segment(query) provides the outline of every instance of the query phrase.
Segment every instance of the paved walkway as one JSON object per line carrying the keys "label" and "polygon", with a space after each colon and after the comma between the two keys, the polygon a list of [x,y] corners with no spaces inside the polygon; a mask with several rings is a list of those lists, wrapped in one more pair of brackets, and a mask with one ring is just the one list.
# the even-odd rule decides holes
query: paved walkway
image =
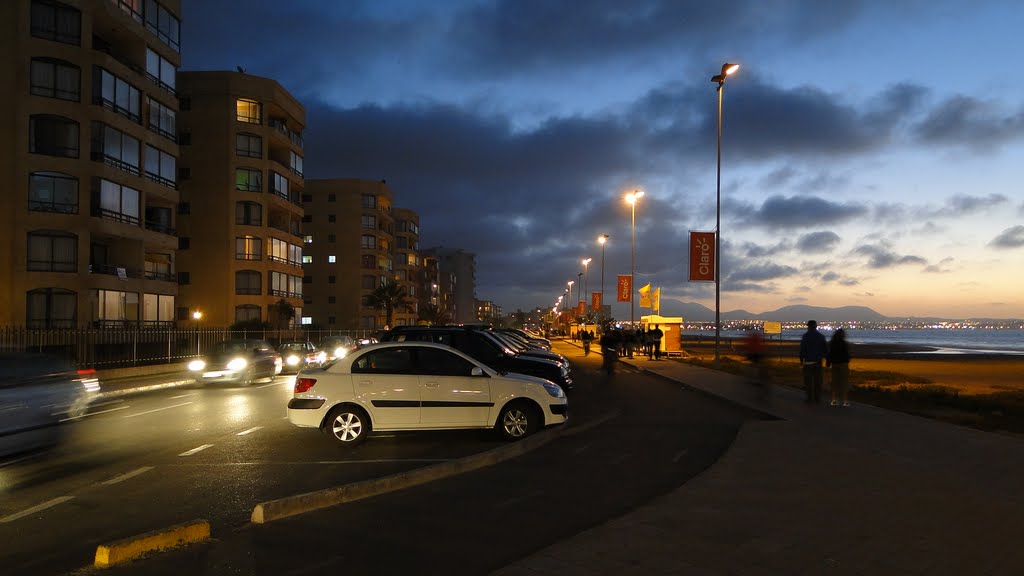
{"label": "paved walkway", "polygon": [[[640,357],[625,362],[688,387],[777,416],[778,420],[754,421],[742,429],[728,453],[705,473],[646,506],[556,544],[496,572],[492,576],[546,575],[563,576],[603,574],[788,575],[1022,575],[1024,566],[1024,440],[951,425],[855,403],[851,408],[806,405],[799,390],[777,389],[769,400],[760,400],[743,378],[671,360],[652,361]],[[555,344],[568,354],[568,342]]]}

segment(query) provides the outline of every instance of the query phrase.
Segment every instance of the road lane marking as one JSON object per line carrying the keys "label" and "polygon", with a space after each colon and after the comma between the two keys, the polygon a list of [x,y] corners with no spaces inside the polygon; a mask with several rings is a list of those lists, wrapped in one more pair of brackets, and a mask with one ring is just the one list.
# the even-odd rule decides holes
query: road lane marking
{"label": "road lane marking", "polygon": [[244,436],[263,428],[262,426],[257,426],[241,432],[240,432],[235,435],[239,436]]}
{"label": "road lane marking", "polygon": [[0,523],[7,523],[63,503],[74,498],[73,496],[62,496],[17,513],[1,518],[0,519]]}
{"label": "road lane marking", "polygon": [[265,388],[273,386],[278,386],[284,383],[287,383],[287,381],[283,382],[271,382],[271,383],[253,387],[259,389]]}
{"label": "road lane marking", "polygon": [[190,456],[201,451],[213,446],[213,444],[205,444],[180,454],[178,456]]}
{"label": "road lane marking", "polygon": [[545,495],[544,490],[538,490],[532,492],[498,502],[493,506],[496,508],[502,508],[518,504],[530,499]]}
{"label": "road lane marking", "polygon": [[189,401],[191,402],[187,402],[164,407],[124,416],[125,418],[129,418],[152,413],[165,410],[192,404],[193,402]]}
{"label": "road lane marking", "polygon": [[452,460],[450,459],[374,459],[370,460],[353,460],[331,461],[318,461],[317,464],[357,464],[380,463],[395,463],[414,462],[418,463],[441,462],[447,462]]}
{"label": "road lane marking", "polygon": [[147,467],[143,467],[127,473],[121,475],[112,479],[103,482],[100,484],[107,485],[111,485],[116,484],[154,469],[154,467],[149,466]]}
{"label": "road lane marking", "polygon": [[101,414],[130,408],[130,406],[122,406],[115,408],[94,412],[89,413],[81,415],[64,418],[59,420],[59,422],[64,422]]}
{"label": "road lane marking", "polygon": [[683,451],[677,452],[673,458],[672,462],[674,463],[678,463],[683,457],[687,455],[688,451],[688,449],[684,449]]}
{"label": "road lane marking", "polygon": [[198,394],[197,392],[193,392],[193,393],[184,394],[170,397],[169,399],[178,399],[191,396]]}

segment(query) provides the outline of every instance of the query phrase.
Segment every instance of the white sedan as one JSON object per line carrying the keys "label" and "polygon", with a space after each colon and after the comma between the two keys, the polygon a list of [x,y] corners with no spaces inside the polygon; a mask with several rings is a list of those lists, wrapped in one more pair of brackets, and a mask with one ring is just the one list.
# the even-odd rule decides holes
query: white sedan
{"label": "white sedan", "polygon": [[550,381],[526,375],[496,372],[461,352],[442,344],[404,341],[373,344],[318,368],[305,369],[296,376],[293,397],[288,404],[288,419],[296,426],[322,429],[327,436],[346,447],[361,443],[371,431],[425,430],[493,428],[510,441],[520,439],[548,425],[561,424],[567,421],[567,400],[562,388]]}

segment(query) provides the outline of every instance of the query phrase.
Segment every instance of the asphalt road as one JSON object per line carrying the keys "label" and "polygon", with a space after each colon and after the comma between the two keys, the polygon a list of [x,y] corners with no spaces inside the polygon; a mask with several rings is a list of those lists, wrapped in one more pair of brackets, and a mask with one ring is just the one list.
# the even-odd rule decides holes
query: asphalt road
{"label": "asphalt road", "polygon": [[[609,379],[598,372],[599,356],[582,357],[576,349],[566,347],[573,355],[577,391],[569,398],[573,419],[565,433],[544,446],[517,459],[433,483],[263,525],[214,522],[212,541],[104,570],[108,574],[305,574],[342,571],[369,574],[407,574],[412,573],[487,574],[539,549],[622,514],[678,487],[713,464],[728,448],[749,413],[636,370],[624,370]],[[415,446],[424,440],[414,437],[369,440],[366,449],[387,451],[398,459],[431,454],[442,446]],[[463,439],[481,450],[494,442],[480,435]],[[281,467],[263,468],[258,473],[277,476],[288,473]],[[299,466],[289,478],[305,475],[309,467]],[[193,517],[205,517],[198,509]]]}

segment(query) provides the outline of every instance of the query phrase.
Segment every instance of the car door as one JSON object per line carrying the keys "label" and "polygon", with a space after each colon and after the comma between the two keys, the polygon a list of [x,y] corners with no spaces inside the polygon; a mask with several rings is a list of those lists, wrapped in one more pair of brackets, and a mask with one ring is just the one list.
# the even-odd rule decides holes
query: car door
{"label": "car door", "polygon": [[413,352],[410,347],[390,347],[368,350],[353,362],[351,369],[355,399],[369,408],[375,429],[390,429],[413,428],[418,426],[421,418],[419,377],[416,373]]}
{"label": "car door", "polygon": [[467,427],[486,426],[491,408],[489,377],[485,375],[473,376],[472,372],[476,365],[454,352],[440,348],[422,347],[417,350],[417,359],[421,391],[421,426],[426,428]]}

